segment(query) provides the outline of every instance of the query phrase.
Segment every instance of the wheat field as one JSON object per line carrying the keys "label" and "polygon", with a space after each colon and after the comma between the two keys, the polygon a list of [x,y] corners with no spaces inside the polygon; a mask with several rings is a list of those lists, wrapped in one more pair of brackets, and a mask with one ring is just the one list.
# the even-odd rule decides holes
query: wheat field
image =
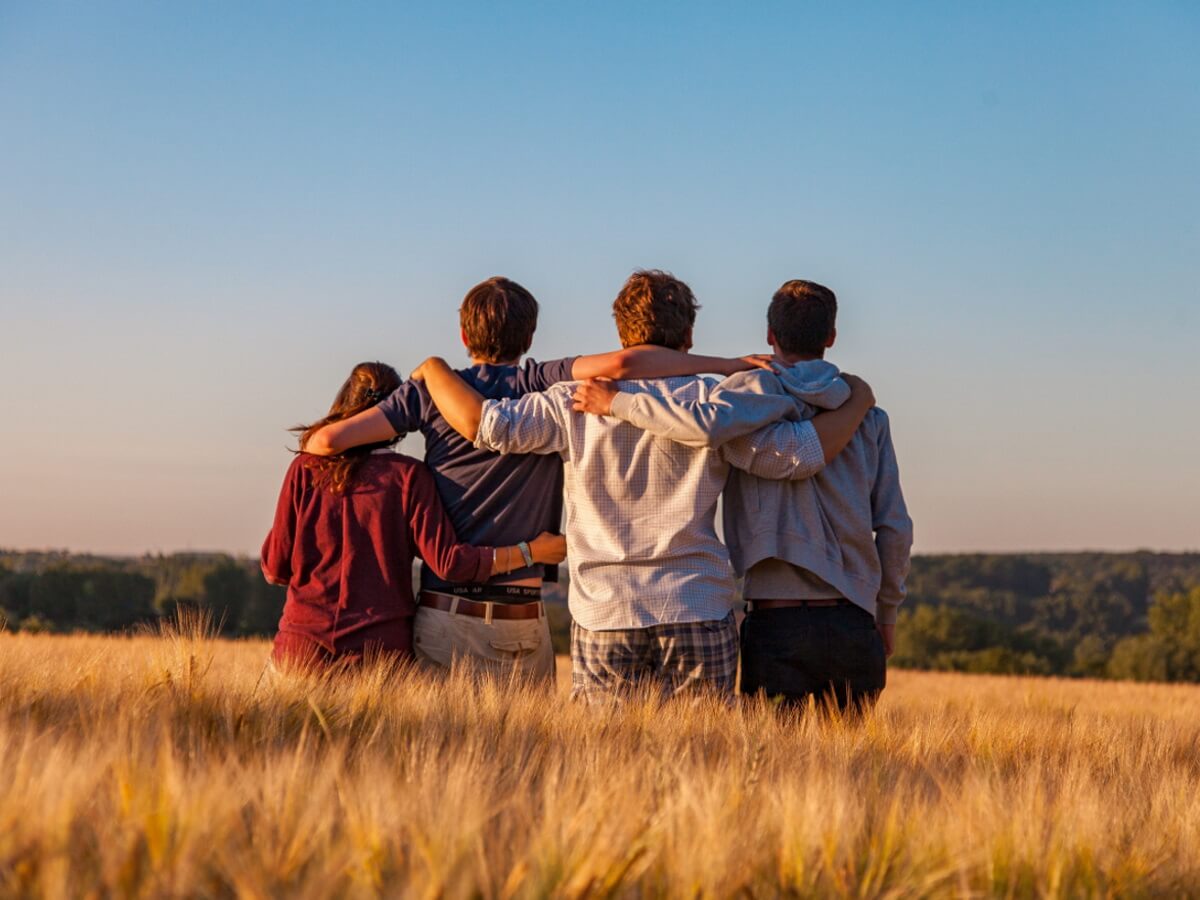
{"label": "wheat field", "polygon": [[195,631],[128,638],[0,634],[0,892],[7,896],[483,897],[594,896],[1200,896],[1200,688],[895,672],[876,713],[858,724],[816,715],[784,720],[760,702],[729,709],[713,702],[661,705],[648,698],[608,711],[569,704],[564,662],[557,695],[457,677],[439,681],[383,668],[327,679],[265,673],[266,642],[222,642]]}

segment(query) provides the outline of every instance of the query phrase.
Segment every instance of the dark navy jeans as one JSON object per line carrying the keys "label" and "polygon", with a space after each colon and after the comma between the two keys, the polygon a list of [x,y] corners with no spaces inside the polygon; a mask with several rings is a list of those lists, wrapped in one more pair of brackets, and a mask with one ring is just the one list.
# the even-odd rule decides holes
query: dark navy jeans
{"label": "dark navy jeans", "polygon": [[750,695],[763,691],[769,698],[779,698],[787,707],[803,707],[813,696],[819,706],[831,703],[843,711],[861,712],[873,705],[886,683],[886,657],[882,639],[870,614],[852,603],[845,602],[834,606],[805,606],[754,610],[748,613],[741,627],[741,692]]}

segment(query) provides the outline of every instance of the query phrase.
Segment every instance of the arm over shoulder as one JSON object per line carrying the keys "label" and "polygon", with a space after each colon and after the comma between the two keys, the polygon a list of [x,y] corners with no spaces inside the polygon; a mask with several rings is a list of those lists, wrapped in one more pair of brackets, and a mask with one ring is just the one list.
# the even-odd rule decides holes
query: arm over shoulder
{"label": "arm over shoulder", "polygon": [[518,371],[517,380],[518,391],[522,394],[546,391],[552,386],[561,382],[574,380],[573,369],[576,362],[581,357],[570,357],[538,363],[527,359]]}
{"label": "arm over shoulder", "polygon": [[820,472],[826,464],[825,454],[817,430],[811,421],[796,422],[782,421],[726,443],[720,449],[720,453],[728,464],[757,477],[770,480],[803,480]]}
{"label": "arm over shoulder", "polygon": [[779,383],[773,374],[764,372],[745,372],[726,379],[699,400],[681,400],[657,397],[646,393],[619,393],[612,401],[611,414],[656,435],[691,447],[717,447],[783,419],[796,420],[799,415],[795,402],[783,392],[770,390],[771,382]]}
{"label": "arm over shoulder", "polygon": [[567,448],[570,385],[563,384],[540,393],[530,393],[518,399],[484,402],[475,444],[477,448],[503,453],[525,453],[548,454],[564,452]]}

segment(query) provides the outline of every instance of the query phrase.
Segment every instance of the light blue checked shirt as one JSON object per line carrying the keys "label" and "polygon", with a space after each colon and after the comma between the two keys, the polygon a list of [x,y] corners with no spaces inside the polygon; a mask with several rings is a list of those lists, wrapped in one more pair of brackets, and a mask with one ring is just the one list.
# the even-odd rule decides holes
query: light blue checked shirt
{"label": "light blue checked shirt", "polygon": [[[573,381],[513,400],[485,401],[475,446],[503,453],[560,454],[565,464],[566,539],[571,580],[569,602],[572,617],[587,630],[644,628],[660,624],[718,620],[730,613],[735,597],[735,581],[726,548],[718,538],[714,524],[717,507],[731,464],[764,479],[807,478],[824,468],[824,455],[812,422],[797,422],[795,403],[787,396],[743,394],[735,398],[736,438],[715,449],[689,447],[653,435],[616,418],[585,415],[572,410]],[[619,382],[621,392],[645,393],[682,402],[707,401],[718,382],[705,378],[675,377]]]}

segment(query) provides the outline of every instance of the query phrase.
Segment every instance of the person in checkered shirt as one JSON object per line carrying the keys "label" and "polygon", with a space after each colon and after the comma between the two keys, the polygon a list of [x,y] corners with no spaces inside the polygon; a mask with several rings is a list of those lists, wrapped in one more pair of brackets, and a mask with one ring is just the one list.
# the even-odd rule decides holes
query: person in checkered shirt
{"label": "person in checkered shirt", "polygon": [[[690,447],[657,437],[623,421],[580,414],[573,409],[574,381],[514,399],[486,401],[442,360],[433,358],[414,371],[447,422],[478,447],[503,453],[557,454],[564,461],[566,526],[571,585],[573,696],[588,701],[608,699],[645,684],[668,697],[705,690],[731,695],[736,677],[738,643],[732,610],[737,592],[728,552],[716,533],[714,514],[731,465],[770,479],[807,478],[817,472],[848,443],[873,401],[869,387],[857,380],[851,400],[838,409],[801,422],[790,399],[762,394],[739,407],[740,414],[764,426],[718,448]],[[622,346],[656,345],[686,352],[690,349],[698,304],[688,286],[664,271],[638,271],[627,280],[613,306]],[[693,376],[620,381],[620,390],[684,402],[706,402],[717,383]]]}

